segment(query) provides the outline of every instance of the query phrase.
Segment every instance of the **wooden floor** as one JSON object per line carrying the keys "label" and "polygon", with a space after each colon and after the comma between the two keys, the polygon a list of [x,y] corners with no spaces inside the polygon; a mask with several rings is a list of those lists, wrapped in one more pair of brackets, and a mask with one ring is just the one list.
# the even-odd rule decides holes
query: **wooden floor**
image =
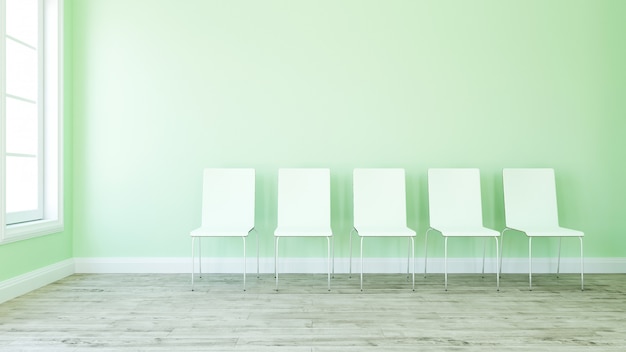
{"label": "wooden floor", "polygon": [[280,290],[275,292],[273,275],[248,276],[248,290],[243,293],[241,275],[212,275],[198,279],[195,293],[190,290],[189,275],[163,275],[77,274],[13,300],[0,305],[0,351],[389,351],[623,351],[626,347],[626,275],[585,275],[585,291],[580,291],[579,275],[535,275],[533,291],[528,291],[526,275],[503,275],[500,293],[495,290],[495,276],[450,275],[448,292],[443,290],[443,275],[416,276],[416,291],[412,291],[404,275],[365,275],[365,291],[360,292],[358,279],[339,274],[332,281],[332,290],[327,292],[325,275],[281,275]]}

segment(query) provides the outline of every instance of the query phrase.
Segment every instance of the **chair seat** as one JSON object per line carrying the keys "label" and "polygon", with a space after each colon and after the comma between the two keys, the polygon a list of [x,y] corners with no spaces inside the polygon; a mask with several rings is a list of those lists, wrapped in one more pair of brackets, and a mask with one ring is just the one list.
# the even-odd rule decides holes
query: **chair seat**
{"label": "chair seat", "polygon": [[194,230],[190,232],[190,237],[243,237],[248,236],[249,233],[253,228],[244,227],[240,226],[234,226],[232,227],[202,227]]}
{"label": "chair seat", "polygon": [[286,227],[278,227],[273,234],[277,237],[332,237],[332,232],[331,228],[327,227]]}
{"label": "chair seat", "polygon": [[439,228],[432,228],[438,231],[444,236],[449,237],[496,237],[501,234],[497,231],[482,227],[467,227],[461,228],[447,227],[445,228],[441,227]]}
{"label": "chair seat", "polygon": [[361,227],[355,228],[359,236],[364,237],[414,237],[416,234],[416,232],[407,227],[397,226],[399,227]]}
{"label": "chair seat", "polygon": [[553,227],[549,228],[523,228],[525,229],[511,228],[518,231],[523,232],[530,237],[583,237],[584,233],[581,231],[560,227]]}

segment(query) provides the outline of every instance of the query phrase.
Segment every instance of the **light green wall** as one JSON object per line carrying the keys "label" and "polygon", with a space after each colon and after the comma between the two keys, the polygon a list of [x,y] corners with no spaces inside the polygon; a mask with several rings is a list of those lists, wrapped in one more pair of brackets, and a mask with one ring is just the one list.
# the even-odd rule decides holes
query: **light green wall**
{"label": "light green wall", "polygon": [[[74,256],[79,257],[188,256],[189,248],[188,231],[199,225],[201,174],[203,167],[254,167],[258,170],[256,223],[262,235],[261,254],[271,256],[276,207],[276,176],[278,167],[331,167],[332,177],[332,204],[337,256],[347,256],[351,211],[351,170],[356,167],[402,167],[407,169],[409,225],[419,231],[417,255],[423,252],[421,239],[427,225],[426,170],[430,167],[479,167],[482,173],[485,225],[499,229],[503,227],[501,167],[555,167],[562,225],[586,231],[585,248],[587,257],[626,257],[626,242],[620,232],[625,228],[626,170],[624,133],[626,129],[626,21],[626,2],[601,0],[457,1],[337,1],[80,0],[73,3],[73,39]],[[323,241],[303,249],[304,242],[294,240],[283,245],[294,256],[322,256]],[[403,243],[370,247],[368,255],[405,256]],[[482,242],[468,241],[462,245],[451,243],[451,255],[467,256],[468,245],[481,254]],[[222,241],[212,255],[240,255],[239,242]],[[507,255],[527,255],[522,238],[510,239]],[[564,247],[564,256],[577,255],[577,244]],[[432,239],[432,248],[442,248],[441,239]],[[554,250],[554,242],[546,242],[548,249]],[[537,255],[548,253],[536,248]]]}
{"label": "light green wall", "polygon": [[[73,152],[72,133],[72,64],[73,60],[71,35],[72,29],[70,20],[65,23],[64,54],[65,59],[64,78],[65,87],[64,104],[64,197],[65,204],[64,211],[64,228],[63,232],[4,245],[0,245],[0,282],[73,257],[72,239],[73,217],[73,208],[72,204],[73,194],[72,190],[73,176],[73,167],[72,156]],[[64,15],[66,19],[71,19],[72,13],[72,7],[66,5]]]}

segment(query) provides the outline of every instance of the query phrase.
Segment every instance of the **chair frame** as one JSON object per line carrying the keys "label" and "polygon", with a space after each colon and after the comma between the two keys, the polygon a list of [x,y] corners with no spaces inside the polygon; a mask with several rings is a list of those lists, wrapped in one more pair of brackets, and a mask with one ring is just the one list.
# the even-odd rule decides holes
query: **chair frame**
{"label": "chair frame", "polygon": [[[449,168],[445,169],[429,169],[428,174],[429,192],[430,226],[425,234],[425,241],[424,274],[425,278],[427,274],[428,252],[428,236],[431,231],[440,233],[444,239],[444,288],[447,292],[448,284],[448,271],[447,267],[448,251],[448,239],[451,237],[483,237],[482,275],[484,278],[485,268],[486,246],[486,241],[488,237],[493,237],[495,241],[496,265],[496,281],[497,291],[500,291],[499,272],[499,244],[498,238],[501,234],[497,231],[483,227],[482,210],[482,201],[480,192],[481,188],[480,183],[480,171],[475,168],[466,168],[462,169],[454,168]],[[463,224],[454,232],[461,233],[470,233],[476,230],[480,230],[483,234],[461,234],[454,235],[447,232],[441,224],[432,225],[433,205],[433,196],[435,198],[432,180],[436,175],[441,173],[445,173],[447,177],[454,177],[457,183],[462,177],[467,181],[473,181],[472,186],[478,186],[474,190],[474,199],[464,199],[468,204],[463,204],[465,207],[470,206],[475,206],[475,219],[470,219],[476,223],[471,225]],[[469,204],[470,201],[476,204]],[[463,220],[468,222],[468,219]]]}
{"label": "chair frame", "polygon": [[[328,220],[328,224],[329,235],[316,235],[312,234],[302,235],[296,230],[292,233],[280,235],[274,232],[274,262],[275,290],[278,291],[279,273],[278,269],[279,249],[279,241],[281,237],[287,237],[314,238],[325,237],[327,241],[327,290],[331,291],[331,267],[334,275],[334,237],[331,225],[331,215],[330,204],[331,200],[330,185],[330,169],[326,168],[282,168],[277,172],[279,173],[278,182],[278,223],[276,231],[280,229],[284,219],[281,212],[285,204],[280,203],[287,200],[281,196],[281,191],[287,190],[281,187],[281,178],[288,177],[317,177],[321,176],[328,177],[327,183],[328,189]],[[297,229],[303,229],[309,225],[298,224]],[[315,176],[314,173],[321,173]],[[326,213],[322,216],[326,217]]]}
{"label": "chair frame", "polygon": [[247,209],[252,211],[252,226],[245,234],[239,235],[228,234],[230,235],[209,232],[205,234],[195,235],[194,232],[205,228],[205,220],[206,212],[205,208],[210,204],[205,203],[209,198],[212,206],[214,206],[225,199],[221,198],[214,200],[208,193],[207,186],[209,186],[209,178],[215,175],[236,174],[251,173],[251,175],[242,175],[246,177],[252,177],[252,191],[255,192],[256,173],[254,169],[220,168],[205,168],[203,174],[203,183],[202,226],[195,230],[191,231],[190,235],[191,239],[191,290],[195,291],[195,266],[196,238],[198,241],[198,261],[199,277],[202,278],[202,238],[228,238],[241,237],[243,241],[243,290],[246,291],[246,266],[247,262],[246,249],[246,239],[252,231],[256,234],[257,250],[256,256],[257,278],[259,277],[259,236],[258,232],[254,226],[254,204],[255,194],[251,195],[253,203],[251,209]]}
{"label": "chair frame", "polygon": [[[504,233],[510,231],[522,233],[528,237],[528,258],[529,280],[529,290],[533,290],[532,281],[532,240],[534,237],[547,238],[559,238],[557,266],[556,274],[558,279],[560,272],[561,244],[564,237],[569,238],[578,237],[580,246],[580,267],[581,291],[584,291],[584,264],[583,241],[584,233],[579,231],[561,227],[558,223],[557,199],[556,192],[556,182],[553,168],[522,168],[518,169],[503,169],[503,185],[505,189],[504,193],[505,209],[505,219],[506,217],[506,187],[505,174],[512,171],[529,172],[537,172],[535,173],[545,172],[546,182],[550,181],[549,190],[554,196],[554,210],[556,217],[557,227],[553,229],[581,232],[581,236],[571,235],[562,236],[554,235],[533,235],[523,228],[525,226],[511,226],[507,223],[505,228],[501,231],[500,256],[500,277],[502,270],[502,256],[504,244]],[[549,180],[546,177],[551,176]]]}
{"label": "chair frame", "polygon": [[[360,234],[358,229],[361,225],[356,223],[356,215],[354,226],[350,232],[349,239],[350,254],[349,263],[349,275],[352,276],[352,265],[353,251],[352,238],[354,234],[360,237],[360,290],[363,291],[363,275],[364,263],[363,258],[364,238],[367,237],[392,238],[398,238],[405,237],[409,239],[409,252],[407,260],[407,281],[410,274],[412,278],[412,290],[415,291],[415,247],[414,238],[417,233],[406,225],[406,178],[404,169],[384,168],[372,168],[370,169],[354,169],[353,174],[353,181],[357,174],[363,172],[384,173],[391,173],[401,170],[402,174],[401,194],[403,202],[402,207],[404,211],[403,214],[400,214],[403,219],[402,229],[409,230],[413,235],[364,235]],[[411,266],[411,259],[413,263],[413,270],[410,270]],[[353,183],[353,198],[355,192]],[[399,224],[394,224],[393,227],[398,227]]]}

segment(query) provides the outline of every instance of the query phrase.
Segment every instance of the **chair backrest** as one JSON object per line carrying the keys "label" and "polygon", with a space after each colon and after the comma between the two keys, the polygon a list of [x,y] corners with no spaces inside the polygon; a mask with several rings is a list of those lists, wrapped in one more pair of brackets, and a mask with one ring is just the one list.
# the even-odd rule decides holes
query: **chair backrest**
{"label": "chair backrest", "polygon": [[255,205],[255,170],[247,168],[208,168],[204,170],[203,185],[202,222],[203,227],[220,227],[245,226],[250,229],[254,227]]}
{"label": "chair backrest", "polygon": [[477,168],[457,169],[428,169],[428,187],[429,213],[430,227],[435,228],[482,227],[482,207],[480,181],[480,172]]}
{"label": "chair backrest", "polygon": [[400,168],[358,168],[353,170],[353,191],[354,225],[356,228],[361,227],[366,227],[407,226],[406,213],[405,170]]}
{"label": "chair backrest", "polygon": [[330,170],[327,168],[281,168],[278,172],[278,208],[277,221],[279,227],[319,227],[321,226],[330,228]]}
{"label": "chair backrest", "polygon": [[517,229],[549,227],[553,227],[558,226],[558,216],[555,181],[554,170],[550,168],[532,168],[528,169],[503,169],[503,182],[505,213],[505,221],[507,227]]}

